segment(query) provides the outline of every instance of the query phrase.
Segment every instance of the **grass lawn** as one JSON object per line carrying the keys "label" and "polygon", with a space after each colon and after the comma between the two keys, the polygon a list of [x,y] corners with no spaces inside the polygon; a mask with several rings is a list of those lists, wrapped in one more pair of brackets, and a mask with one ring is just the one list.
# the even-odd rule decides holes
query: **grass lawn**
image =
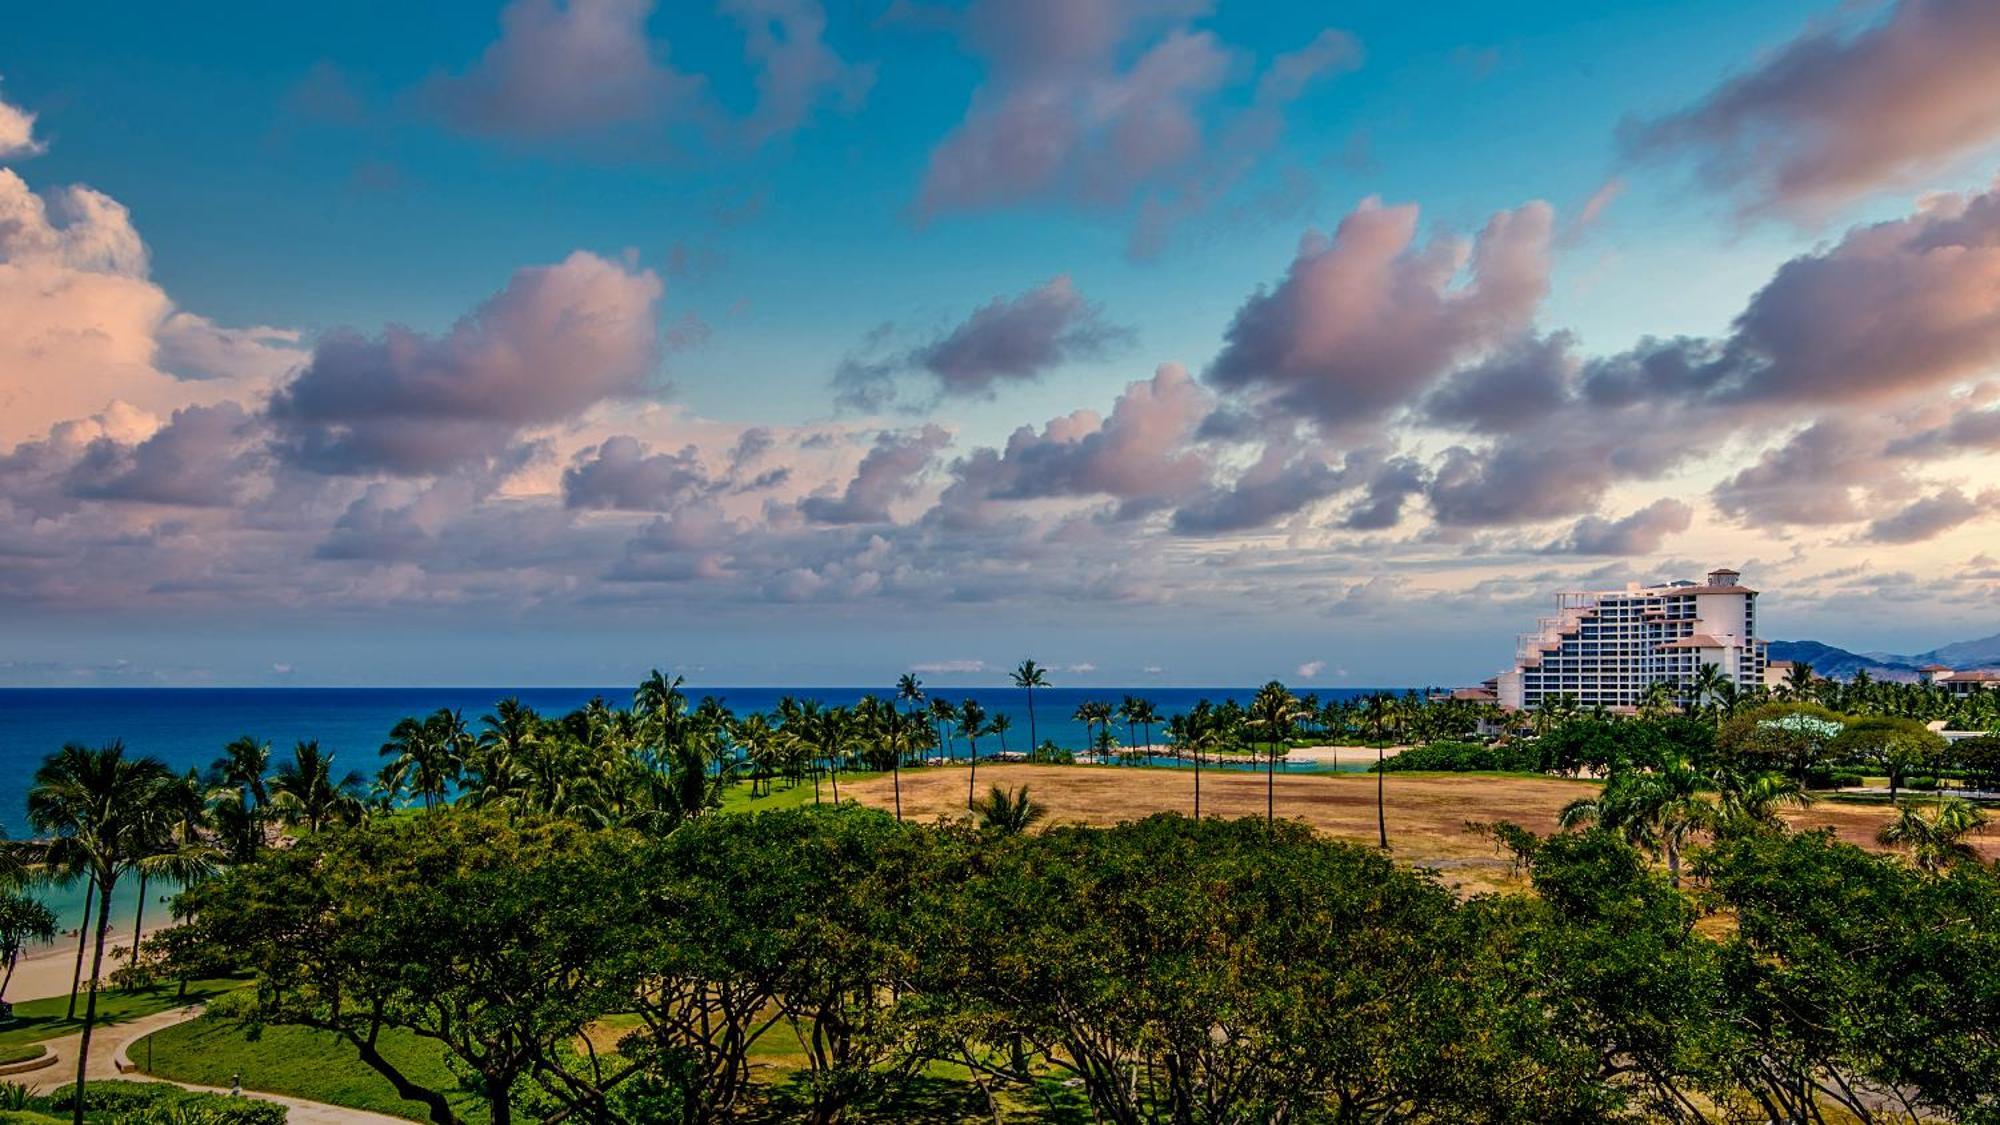
{"label": "grass lawn", "polygon": [[[204,1001],[248,983],[247,979],[222,978],[190,982],[184,999],[179,997],[176,986],[170,983],[153,990],[138,992],[122,992],[112,988],[99,993],[97,1008],[98,1027],[114,1025],[192,1003]],[[78,1020],[64,1018],[70,1001],[65,995],[15,1004],[15,1019],[0,1027],[0,1052],[16,1047],[80,1032],[84,999],[80,997],[77,1004]]]}
{"label": "grass lawn", "polygon": [[[813,805],[815,801],[815,790],[811,781],[791,786],[781,778],[772,782],[770,792],[751,798],[751,782],[745,781],[737,782],[725,790],[720,810],[725,813],[742,813],[796,808]],[[853,799],[846,789],[849,785],[887,777],[886,773],[863,771],[843,771],[840,777],[843,802]],[[823,777],[819,786],[819,801],[826,803],[832,802],[832,783]],[[922,771],[913,769],[904,771],[906,777]]]}
{"label": "grass lawn", "polygon": [[[244,1087],[413,1119],[427,1119],[427,1111],[417,1103],[401,1099],[386,1080],[362,1062],[352,1048],[329,1033],[298,1027],[268,1026],[254,1039],[240,1022],[219,1017],[205,1017],[159,1031],[134,1044],[127,1052],[137,1065],[153,1074],[178,1081],[226,1088],[240,1072]],[[382,1032],[381,1052],[416,1082],[434,1088],[456,1088],[457,1081],[448,1068],[441,1046],[394,1029]],[[487,1122],[484,1100],[468,1092],[453,1096],[454,1110],[469,1122]]]}
{"label": "grass lawn", "polygon": [[25,1043],[0,1047],[0,1066],[38,1058],[46,1052],[46,1047],[39,1043]]}

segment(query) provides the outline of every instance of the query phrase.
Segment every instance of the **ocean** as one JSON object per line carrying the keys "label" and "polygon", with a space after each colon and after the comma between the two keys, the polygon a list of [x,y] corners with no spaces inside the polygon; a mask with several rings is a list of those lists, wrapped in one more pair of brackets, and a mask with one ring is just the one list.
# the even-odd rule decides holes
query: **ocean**
{"label": "ocean", "polygon": [[[614,706],[629,706],[632,687],[609,688],[542,688],[0,689],[0,827],[16,839],[26,834],[25,797],[39,762],[69,741],[95,745],[119,738],[130,753],[156,756],[178,771],[210,765],[228,742],[245,735],[270,743],[274,762],[287,756],[294,742],[313,738],[333,753],[338,767],[371,776],[380,765],[379,748],[396,721],[446,708],[460,710],[473,730],[499,700],[511,696],[547,715],[561,714],[601,697]],[[1151,701],[1163,717],[1188,710],[1200,699],[1249,701],[1255,688],[1051,688],[1035,692],[1036,727],[1040,737],[1077,750],[1086,744],[1084,727],[1070,718],[1078,705],[1091,699],[1118,703],[1128,693]],[[738,714],[773,710],[785,695],[832,705],[851,705],[875,688],[710,687],[692,683],[684,688],[692,702],[713,694]],[[1026,692],[1009,687],[931,687],[927,693],[954,701],[977,699],[991,715],[1007,714],[1013,721],[1006,748],[1020,752],[1029,746]],[[67,927],[75,925],[81,912],[81,888],[44,893]],[[121,885],[113,925],[129,930],[137,887]],[[1351,698],[1387,689],[1317,688],[1322,700]],[[998,740],[983,739],[982,755],[1001,750]]]}

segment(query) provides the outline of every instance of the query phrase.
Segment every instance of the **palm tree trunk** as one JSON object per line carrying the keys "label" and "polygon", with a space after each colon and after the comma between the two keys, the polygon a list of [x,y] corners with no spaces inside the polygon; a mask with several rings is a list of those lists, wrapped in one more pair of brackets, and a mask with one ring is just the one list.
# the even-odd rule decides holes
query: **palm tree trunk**
{"label": "palm tree trunk", "polygon": [[135,912],[135,927],[132,945],[131,965],[137,965],[143,931],[143,919],[148,873],[142,869],[139,874],[138,893],[138,900]]}
{"label": "palm tree trunk", "polygon": [[1027,689],[1028,707],[1030,723],[1031,753],[1038,749],[1040,744],[1036,728],[1035,710],[1033,700],[1033,689],[1031,685]]}
{"label": "palm tree trunk", "polygon": [[976,740],[969,738],[970,755],[969,759],[970,767],[968,778],[968,810],[972,809],[974,801],[974,792],[976,780],[976,767],[977,763]]}
{"label": "palm tree trunk", "polygon": [[74,1020],[77,996],[81,986],[83,962],[87,944],[87,939],[95,902],[95,881],[93,875],[87,884],[85,900],[85,911],[79,926],[79,936],[72,987],[65,1019]]}
{"label": "palm tree trunk", "polygon": [[107,882],[99,891],[99,907],[92,965],[83,1026],[79,1043],[72,1125],[84,1125],[86,1072],[93,1029],[98,991],[97,980],[101,965],[108,931],[111,885]]}
{"label": "palm tree trunk", "polygon": [[1388,849],[1388,842],[1386,832],[1386,821],[1384,797],[1384,749],[1378,745],[1378,761],[1377,770],[1378,792],[1378,824],[1379,846],[1384,849]]}
{"label": "palm tree trunk", "polygon": [[1197,745],[1194,749],[1194,819],[1198,822],[1200,818],[1200,803],[1201,751]]}
{"label": "palm tree trunk", "polygon": [[838,789],[838,781],[839,763],[837,757],[829,755],[828,772],[832,789],[833,803],[837,806],[840,802],[840,797]]}
{"label": "palm tree trunk", "polygon": [[1267,762],[1267,829],[1274,826],[1274,795],[1276,754],[1274,740],[1272,752]]}

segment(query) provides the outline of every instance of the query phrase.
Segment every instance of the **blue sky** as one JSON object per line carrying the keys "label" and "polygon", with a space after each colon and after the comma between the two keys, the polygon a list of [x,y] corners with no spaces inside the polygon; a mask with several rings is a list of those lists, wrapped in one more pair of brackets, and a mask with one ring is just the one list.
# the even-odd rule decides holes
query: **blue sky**
{"label": "blue sky", "polygon": [[[951,660],[1002,665],[1045,642],[1116,681],[1155,666],[1183,682],[1251,680],[1316,663],[1368,682],[1467,679],[1493,670],[1552,590],[1728,563],[1762,565],[1781,631],[1865,647],[1920,648],[2000,625],[1959,611],[1994,592],[1991,447],[1947,429],[1954,415],[1991,410],[1997,340],[1972,316],[1964,345],[1933,361],[1888,355],[1822,389],[1798,375],[1822,326],[1790,322],[1848,289],[1789,294],[1807,270],[1871,253],[1855,231],[1922,220],[1927,193],[1952,192],[1972,214],[1994,175],[2000,99],[1976,63],[1992,17],[1963,3],[1335,4],[1080,0],[1073,6],[781,0],[650,6],[631,0],[515,0],[514,4],[209,5],[197,15],[134,4],[90,20],[62,7],[17,12],[0,53],[0,103],[33,122],[1,163],[44,201],[80,184],[129,212],[106,227],[145,246],[141,264],[7,251],[0,266],[81,273],[127,300],[117,320],[77,293],[23,304],[12,424],[0,436],[0,499],[30,562],[0,565],[0,593],[26,627],[0,640],[0,680],[346,681],[434,676],[386,636],[417,622],[460,665],[448,679],[567,682],[666,659],[648,648],[662,626],[707,650],[723,679],[787,682]],[[1682,340],[1686,355],[1755,357],[1656,407],[1689,447],[1667,452],[1628,401],[1605,417],[1598,366],[1650,352],[1645,340]],[[1558,411],[1444,418],[1435,397],[1547,339]],[[1352,278],[1361,236],[1317,257],[1300,240],[1367,212],[1366,200],[1416,208],[1415,233],[1380,277]],[[535,301],[599,301],[641,311],[642,339],[528,340]],[[580,475],[618,436],[636,441],[654,497],[583,492]],[[449,452],[387,454],[408,432],[355,435],[395,411],[432,422],[471,402]],[[100,315],[103,340],[135,331],[136,374],[85,348],[72,356],[28,339]],[[1549,442],[1619,432],[1585,462],[1517,486],[1500,476]],[[1880,480],[1853,471],[1872,446],[1937,430],[1924,456]],[[565,70],[562,39],[587,21],[615,60]],[[1130,397],[1127,445],[1099,458],[1077,445]],[[1945,287],[1886,312],[1934,339]],[[1919,610],[1870,598],[1910,576],[1946,594]],[[215,333],[255,326],[281,334],[218,361]],[[764,62],[744,30],[762,19],[799,53]],[[840,398],[842,366],[878,368],[868,403]],[[1436,285],[1418,262],[1457,239],[1467,256]],[[1895,43],[1937,52],[1920,83],[1897,71]],[[1969,127],[1927,132],[1925,105],[1964,105]],[[178,444],[174,410],[229,408]],[[391,325],[438,344],[402,366]],[[1005,148],[981,124],[1051,103],[1055,113],[1005,125]],[[756,427],[777,435],[752,459],[730,453]],[[1880,161],[1842,149],[1840,137],[1880,137]],[[1057,169],[1038,187],[1023,165],[1052,150]],[[1367,497],[1390,497],[1395,519],[1357,518]],[[493,371],[520,353],[548,357],[530,372]],[[939,197],[943,166],[979,169]],[[988,449],[1007,475],[970,483]],[[1870,81],[1910,90],[1907,101],[1866,96]],[[683,448],[701,481],[665,475]],[[449,335],[481,315],[492,339]],[[1393,381],[1379,410],[1347,409]],[[1481,238],[1497,215],[1526,228]]]}

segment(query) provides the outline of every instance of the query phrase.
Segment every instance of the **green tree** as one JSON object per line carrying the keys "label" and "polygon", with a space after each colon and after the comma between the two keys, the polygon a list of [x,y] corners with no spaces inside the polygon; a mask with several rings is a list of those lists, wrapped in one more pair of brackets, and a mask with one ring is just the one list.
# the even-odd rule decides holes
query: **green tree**
{"label": "green tree", "polygon": [[280,819],[311,834],[335,823],[352,823],[361,817],[363,805],[358,792],[363,783],[360,773],[350,771],[336,774],[333,763],[334,754],[322,751],[316,739],[296,742],[291,760],[280,763],[270,781],[271,803]]}
{"label": "green tree", "polygon": [[87,874],[96,898],[96,926],[84,1018],[77,1053],[76,1083],[79,1091],[72,1120],[78,1125],[84,1121],[83,1091],[95,1024],[98,988],[109,925],[110,900],[118,880],[159,850],[160,828],[159,795],[173,776],[157,758],[128,758],[121,743],[113,742],[95,750],[71,743],[44,761],[35,773],[28,797],[28,818],[36,830],[48,838],[45,860],[52,869]]}
{"label": "green tree", "polygon": [[1013,686],[1023,689],[1027,695],[1028,714],[1030,726],[1030,744],[1036,746],[1040,745],[1036,722],[1034,695],[1036,689],[1050,687],[1045,669],[1029,658],[1021,662],[1011,675]]}
{"label": "green tree", "polygon": [[1567,829],[1594,822],[1621,834],[1630,844],[1664,855],[1672,887],[1679,888],[1682,854],[1691,839],[1714,826],[1717,814],[1715,805],[1703,795],[1707,779],[1683,761],[1668,761],[1656,770],[1623,770],[1609,778],[1598,795],[1574,800],[1561,811],[1558,821]]}
{"label": "green tree", "polygon": [[641,940],[640,838],[636,834],[468,808],[444,808],[420,819],[381,819],[308,838],[190,891],[191,956],[200,961],[214,947],[232,950],[258,972],[257,1020],[322,1029],[348,1044],[403,1097],[423,1105],[434,1123],[458,1123],[447,1088],[426,1085],[378,1050],[382,1031],[399,1027],[438,1044],[474,1082],[499,1125],[510,1122],[523,1083],[582,1119],[601,1119],[607,1100],[602,1070],[570,1048],[585,1026],[608,1012],[628,1010],[636,988],[629,953]]}
{"label": "green tree", "polygon": [[1275,822],[1275,768],[1280,752],[1299,713],[1297,701],[1283,684],[1274,680],[1259,689],[1249,707],[1249,723],[1263,731],[1270,748],[1267,764],[1267,825]]}
{"label": "green tree", "polygon": [[980,827],[997,834],[1010,836],[1022,834],[1046,816],[1046,809],[1031,799],[1028,786],[1022,786],[1017,790],[1008,790],[994,784],[986,797],[974,803],[972,810]]}
{"label": "green tree", "polygon": [[3,1000],[22,952],[29,944],[53,942],[57,931],[56,918],[46,905],[35,899],[14,891],[0,892],[0,965],[4,965],[4,975],[0,975],[0,1016],[11,1016],[12,1007]]}
{"label": "green tree", "polygon": [[1986,814],[1975,804],[1962,798],[1939,793],[1932,802],[1903,802],[1898,808],[1896,817],[1878,832],[1878,841],[1889,846],[1908,849],[1915,864],[1924,871],[1934,873],[1954,864],[1977,859],[1977,852],[1966,839],[1983,831],[1988,821]]}
{"label": "green tree", "polygon": [[1857,760],[1883,769],[1889,780],[1891,801],[1911,771],[1934,770],[1944,759],[1948,746],[1944,738],[1915,719],[1877,716],[1856,719],[1830,741],[1828,751],[1834,758]]}

